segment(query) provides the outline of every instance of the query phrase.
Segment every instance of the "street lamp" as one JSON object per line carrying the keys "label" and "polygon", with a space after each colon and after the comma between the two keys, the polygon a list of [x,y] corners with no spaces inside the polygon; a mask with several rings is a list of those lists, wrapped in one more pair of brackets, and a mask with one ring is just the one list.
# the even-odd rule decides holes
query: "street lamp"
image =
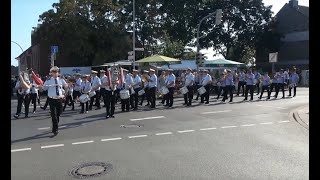
{"label": "street lamp", "polygon": [[[196,58],[197,60],[197,55],[198,55],[200,50],[199,43],[199,34],[201,23],[206,19],[210,17],[216,16],[214,17],[216,17],[215,24],[218,25],[221,23],[222,9],[218,9],[214,12],[209,14],[200,20],[200,21],[197,27],[197,40],[196,38],[197,44],[197,49]],[[197,63],[197,70],[199,69],[199,65]]]}
{"label": "street lamp", "polygon": [[133,71],[135,68],[135,0],[133,0],[133,55],[134,59],[133,60],[133,65],[132,63],[133,67]]}
{"label": "street lamp", "polygon": [[[13,41],[10,41],[13,43],[17,45],[18,45],[22,52],[23,53],[24,52],[22,48],[17,42]],[[14,58],[18,60],[18,70],[20,73],[20,59],[18,58]]]}

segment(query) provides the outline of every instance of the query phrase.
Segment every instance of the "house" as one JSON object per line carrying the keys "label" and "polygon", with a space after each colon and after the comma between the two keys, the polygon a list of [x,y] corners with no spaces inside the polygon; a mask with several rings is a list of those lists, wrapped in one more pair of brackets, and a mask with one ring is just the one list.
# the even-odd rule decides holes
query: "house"
{"label": "house", "polygon": [[[288,4],[287,2],[275,16],[275,21],[277,25],[274,30],[284,36],[280,39],[282,43],[278,52],[278,61],[275,65],[275,68],[289,68],[295,65],[298,69],[303,70],[309,69],[309,7],[302,6],[298,5],[298,0],[290,0]],[[270,70],[272,65],[269,62],[269,58],[268,54],[261,55],[256,57],[256,64],[258,68]]]}

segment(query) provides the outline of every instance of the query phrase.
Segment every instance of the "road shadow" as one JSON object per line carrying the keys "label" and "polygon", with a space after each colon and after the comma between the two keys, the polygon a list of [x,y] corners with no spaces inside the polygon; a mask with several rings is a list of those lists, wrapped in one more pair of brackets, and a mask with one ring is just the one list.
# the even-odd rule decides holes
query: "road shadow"
{"label": "road shadow", "polygon": [[[12,144],[25,141],[37,139],[48,138],[48,137],[51,138],[53,137],[53,134],[50,133],[52,132],[46,132],[39,134],[29,137],[24,138],[11,141],[11,145]],[[49,135],[47,134],[51,134],[52,135]]]}

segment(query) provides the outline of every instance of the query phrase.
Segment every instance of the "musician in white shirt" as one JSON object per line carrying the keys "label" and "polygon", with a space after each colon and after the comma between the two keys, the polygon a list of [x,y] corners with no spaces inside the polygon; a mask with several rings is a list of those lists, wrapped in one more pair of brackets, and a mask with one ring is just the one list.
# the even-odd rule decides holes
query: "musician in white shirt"
{"label": "musician in white shirt", "polygon": [[33,110],[33,114],[35,113],[37,104],[38,90],[37,85],[33,79],[31,81],[31,86],[30,93],[31,91],[30,98],[32,103],[34,107]]}
{"label": "musician in white shirt", "polygon": [[137,110],[138,108],[139,95],[138,93],[142,88],[141,89],[142,82],[140,77],[139,74],[138,70],[135,70],[134,68],[133,73],[133,82],[132,86],[135,92],[133,96],[134,104],[134,106],[133,110]]}
{"label": "musician in white shirt", "polygon": [[184,97],[185,103],[187,106],[191,106],[193,97],[193,92],[195,76],[192,73],[192,71],[189,67],[186,72],[185,79],[185,84],[184,84],[188,89],[188,93],[184,94]]}
{"label": "musician in white shirt", "polygon": [[224,98],[222,99],[223,103],[226,99],[228,99],[227,97],[228,91],[230,96],[230,101],[228,102],[232,102],[233,100],[233,92],[234,82],[233,80],[234,78],[232,74],[230,69],[225,70],[227,71],[227,74],[225,78],[226,88],[225,87],[226,91],[224,94]]}
{"label": "musician in white shirt", "polygon": [[[25,110],[25,118],[28,118],[29,106],[31,98],[30,97],[30,89],[24,89],[22,85],[22,84],[18,78],[18,81],[16,82],[15,89],[16,89],[18,93],[17,94],[18,102],[16,115],[15,113],[14,118],[18,119],[20,115],[22,106],[22,104],[24,104]],[[30,84],[30,82],[27,82],[25,83]]]}
{"label": "musician in white shirt", "polygon": [[74,102],[78,99],[76,98],[79,98],[81,94],[81,86],[80,88],[82,81],[80,77],[81,77],[81,74],[77,73],[76,75],[75,73],[75,83],[73,89],[73,100]]}
{"label": "musician in white shirt", "polygon": [[100,97],[102,96],[104,104],[103,108],[104,107],[106,107],[106,89],[107,83],[106,85],[107,81],[107,77],[105,73],[107,72],[104,70],[100,70],[100,79],[101,83],[100,90]]}
{"label": "musician in white shirt", "polygon": [[52,127],[52,132],[56,135],[58,134],[58,130],[59,118],[62,112],[62,99],[64,98],[63,89],[64,87],[65,91],[68,87],[68,86],[64,79],[58,77],[59,73],[59,68],[55,66],[50,69],[51,77],[50,79],[45,82],[43,86],[39,85],[40,90],[48,90],[48,95],[49,99],[48,100],[50,108],[53,126]]}
{"label": "musician in white shirt", "polygon": [[211,75],[208,74],[208,70],[203,70],[202,82],[201,84],[206,90],[206,92],[205,93],[201,95],[201,103],[204,103],[204,98],[206,101],[205,105],[206,104],[209,104],[209,99],[210,85],[212,82],[212,80]]}
{"label": "musician in white shirt", "polygon": [[95,104],[97,107],[95,110],[101,109],[100,102],[100,89],[101,83],[100,79],[97,75],[98,72],[96,71],[92,71],[92,76],[91,81],[92,87],[91,91],[95,91],[96,94],[92,97],[91,96],[90,101],[89,110],[92,110],[92,108],[94,100],[95,100]]}
{"label": "musician in white shirt", "polygon": [[[110,118],[108,117],[114,118],[115,104],[115,92],[117,88],[117,82],[112,82],[112,77],[105,76],[107,77],[103,79],[101,79],[102,83],[103,86],[106,91],[105,90],[106,104],[106,119]],[[108,69],[109,73],[109,76],[112,76],[110,71],[112,70],[110,69]]]}
{"label": "musician in white shirt", "polygon": [[149,95],[151,103],[151,107],[150,105],[151,108],[155,108],[156,98],[156,94],[157,84],[158,80],[157,82],[157,76],[155,75],[155,71],[154,69],[150,69],[149,87]]}
{"label": "musician in white shirt", "polygon": [[[82,78],[82,82],[80,87],[81,89],[81,93],[83,94],[87,94],[87,96],[92,89],[91,83],[88,81],[89,75],[83,75]],[[84,103],[80,103],[81,107],[81,109],[80,113],[83,114],[84,112]],[[88,107],[89,102],[87,102],[89,101],[85,102],[86,106],[86,110],[85,113],[88,113],[89,108]]]}
{"label": "musician in white shirt", "polygon": [[169,91],[169,93],[167,95],[167,101],[165,106],[172,107],[173,103],[173,97],[175,86],[176,77],[175,76],[173,73],[173,69],[168,69],[169,74],[167,79],[166,80],[166,85]]}
{"label": "musician in white shirt", "polygon": [[239,96],[240,90],[242,87],[242,96],[246,95],[245,94],[245,84],[246,86],[245,76],[246,76],[244,72],[243,71],[242,69],[240,73],[238,76],[239,83],[238,84],[237,96]]}
{"label": "musician in white shirt", "polygon": [[149,75],[149,71],[145,70],[144,71],[142,76],[143,88],[145,92],[142,96],[141,99],[140,106],[142,105],[145,98],[147,99],[147,104],[144,106],[149,106],[150,104],[150,100],[149,85],[149,81],[150,77]]}
{"label": "musician in white shirt", "polygon": [[[125,81],[122,88],[126,90],[129,90],[130,97],[132,93],[131,90],[131,89],[133,82],[133,78],[128,74],[128,70],[127,69],[123,69],[123,73],[124,75]],[[129,112],[130,110],[130,98],[128,99],[121,99],[121,106],[122,112],[126,111]]]}

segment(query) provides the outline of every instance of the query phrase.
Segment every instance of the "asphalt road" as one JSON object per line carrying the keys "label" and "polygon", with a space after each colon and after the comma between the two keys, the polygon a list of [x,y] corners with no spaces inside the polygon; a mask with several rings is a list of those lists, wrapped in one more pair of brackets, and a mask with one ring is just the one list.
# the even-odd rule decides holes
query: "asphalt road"
{"label": "asphalt road", "polygon": [[[44,111],[39,108],[36,114],[31,114],[29,119],[11,119],[11,168],[12,179],[18,180],[51,179],[68,180],[76,179],[68,174],[72,168],[83,163],[92,162],[103,162],[112,164],[112,170],[107,174],[93,179],[130,179],[134,180],[155,179],[192,179],[227,179],[241,179],[245,180],[254,179],[281,179],[300,180],[309,179],[309,131],[294,121],[291,115],[293,109],[309,103],[309,88],[298,88],[297,97],[266,101],[242,102],[243,97],[235,97],[233,103],[222,103],[213,99],[208,105],[200,104],[195,101],[192,107],[184,107],[182,98],[175,99],[174,108],[169,109],[160,105],[154,110],[150,110],[144,106],[136,112],[119,113],[121,107],[116,107],[115,118],[105,120],[105,109],[91,111],[87,114],[79,114],[80,107],[76,106],[76,111],[72,112],[69,106],[60,119],[60,132],[57,137],[52,137],[51,128],[51,121],[48,110]],[[16,100],[12,100],[12,115],[16,110]]]}

